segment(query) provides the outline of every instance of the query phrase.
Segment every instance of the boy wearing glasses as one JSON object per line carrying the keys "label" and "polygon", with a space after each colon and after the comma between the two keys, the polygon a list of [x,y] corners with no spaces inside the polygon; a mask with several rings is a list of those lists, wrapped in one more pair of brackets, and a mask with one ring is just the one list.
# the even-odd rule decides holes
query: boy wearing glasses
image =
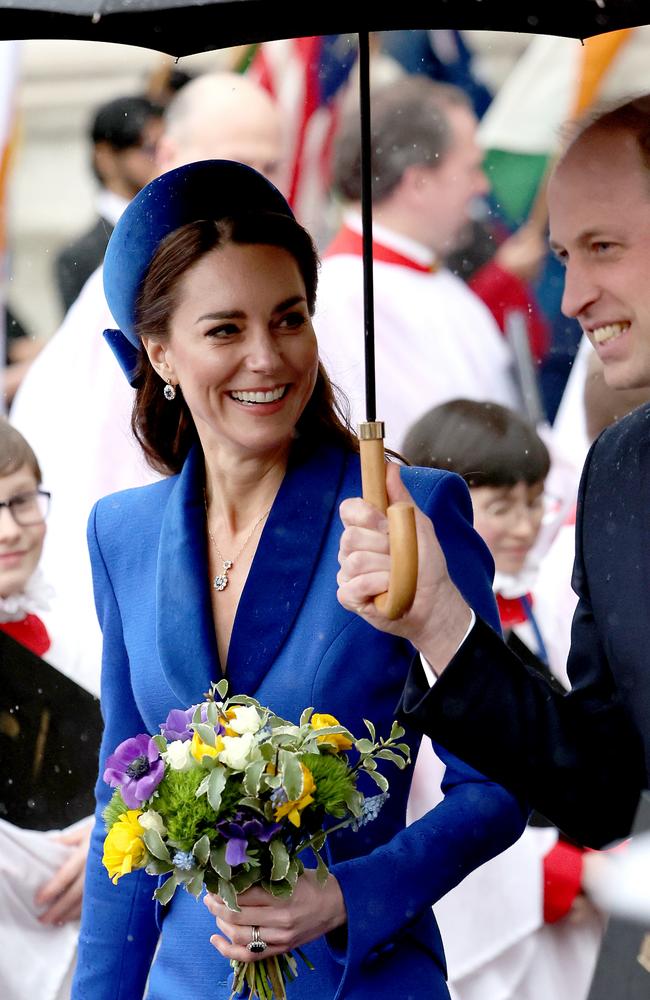
{"label": "boy wearing glasses", "polygon": [[[0,923],[9,935],[0,958],[0,977],[5,995],[17,999],[32,995],[31,980],[36,974],[43,992],[57,1000],[66,1000],[74,964],[86,858],[92,821],[82,820],[58,836],[39,832],[44,829],[38,801],[31,802],[33,816],[15,816],[7,802],[21,796],[12,786],[23,786],[29,814],[29,801],[25,775],[15,770],[19,744],[28,740],[25,715],[30,713],[20,697],[14,695],[15,704],[5,699],[0,709],[0,804]],[[38,570],[46,529],[45,521],[51,495],[40,487],[41,473],[35,454],[25,439],[0,416],[0,631],[37,656],[50,658],[51,641],[40,614],[47,611],[51,590]],[[48,693],[44,692],[38,743],[42,740],[44,768],[57,766],[57,727]],[[5,693],[12,688],[16,667],[8,645],[0,657]],[[33,664],[33,688],[39,689],[38,670],[42,671],[40,686],[48,687],[47,664],[27,656],[26,663]],[[30,788],[38,786],[32,773]]]}

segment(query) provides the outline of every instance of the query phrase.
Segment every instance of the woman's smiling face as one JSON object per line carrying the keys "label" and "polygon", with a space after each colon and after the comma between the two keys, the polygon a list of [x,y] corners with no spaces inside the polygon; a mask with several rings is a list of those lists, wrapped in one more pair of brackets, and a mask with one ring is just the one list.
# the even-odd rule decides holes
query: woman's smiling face
{"label": "woman's smiling face", "polygon": [[205,450],[222,447],[247,456],[261,455],[289,447],[297,423],[313,391],[318,371],[318,351],[305,294],[305,286],[296,259],[287,251],[273,246],[229,243],[206,254],[188,269],[179,282],[176,306],[170,318],[168,340],[163,344],[145,340],[145,346],[158,370],[180,386]]}

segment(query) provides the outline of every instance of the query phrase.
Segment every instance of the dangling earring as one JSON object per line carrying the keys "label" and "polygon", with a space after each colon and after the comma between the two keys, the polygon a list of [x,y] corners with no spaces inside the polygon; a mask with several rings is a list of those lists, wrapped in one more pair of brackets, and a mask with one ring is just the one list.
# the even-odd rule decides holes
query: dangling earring
{"label": "dangling earring", "polygon": [[175,399],[176,395],[176,387],[169,382],[164,387],[163,393],[166,400],[171,401]]}

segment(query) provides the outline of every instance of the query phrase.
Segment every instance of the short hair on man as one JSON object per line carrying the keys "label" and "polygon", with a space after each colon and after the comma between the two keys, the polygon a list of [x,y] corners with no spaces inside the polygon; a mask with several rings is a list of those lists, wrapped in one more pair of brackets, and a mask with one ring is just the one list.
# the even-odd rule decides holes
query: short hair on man
{"label": "short hair on man", "polygon": [[646,168],[650,170],[650,94],[644,94],[613,104],[599,105],[568,126],[564,133],[565,149],[561,159],[584,137],[593,132],[621,130],[630,132],[637,140],[642,160]]}
{"label": "short hair on man", "polygon": [[[377,203],[389,196],[399,183],[408,166],[426,164],[434,167],[441,162],[453,142],[453,135],[447,112],[455,106],[472,110],[471,103],[463,91],[453,85],[437,83],[419,75],[405,77],[373,92],[371,102],[371,150],[372,200]],[[343,118],[336,140],[333,169],[333,188],[340,196],[349,201],[359,201],[361,197],[361,139],[358,109],[351,109]]]}
{"label": "short hair on man", "polygon": [[94,144],[105,142],[116,150],[123,150],[140,145],[144,129],[150,119],[162,116],[162,109],[144,96],[126,96],[116,98],[100,106],[95,113],[91,126],[91,139]]}

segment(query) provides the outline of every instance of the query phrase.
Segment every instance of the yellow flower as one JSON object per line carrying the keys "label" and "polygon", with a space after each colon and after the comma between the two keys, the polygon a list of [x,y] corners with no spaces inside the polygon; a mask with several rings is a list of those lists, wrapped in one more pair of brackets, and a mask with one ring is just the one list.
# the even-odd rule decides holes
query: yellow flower
{"label": "yellow flower", "polygon": [[311,772],[305,765],[301,764],[303,779],[303,786],[301,795],[298,799],[289,801],[276,808],[274,816],[277,822],[287,815],[289,820],[294,826],[299,827],[301,821],[300,812],[307,806],[314,801],[311,793],[316,790],[316,786]]}
{"label": "yellow flower", "polygon": [[102,861],[115,885],[121,876],[129,873],[134,869],[143,867],[145,856],[145,847],[143,839],[144,830],[139,821],[141,810],[129,810],[120,816],[111,828],[104,841],[104,851]]}
{"label": "yellow flower", "polygon": [[[352,749],[353,743],[349,738],[342,734],[337,734],[327,734],[317,737],[317,742],[331,745],[337,752]],[[312,726],[315,730],[341,725],[333,715],[316,713],[311,716],[310,721]]]}
{"label": "yellow flower", "polygon": [[224,744],[221,737],[217,735],[215,747],[213,747],[203,741],[196,730],[193,735],[191,747],[191,753],[195,760],[200,764],[204,756],[216,758],[220,752],[224,749]]}
{"label": "yellow flower", "polygon": [[[237,731],[228,725],[224,725],[225,736],[226,735],[233,737],[240,735]],[[226,710],[225,715],[227,719],[231,720],[236,718],[236,708],[231,708]]]}

